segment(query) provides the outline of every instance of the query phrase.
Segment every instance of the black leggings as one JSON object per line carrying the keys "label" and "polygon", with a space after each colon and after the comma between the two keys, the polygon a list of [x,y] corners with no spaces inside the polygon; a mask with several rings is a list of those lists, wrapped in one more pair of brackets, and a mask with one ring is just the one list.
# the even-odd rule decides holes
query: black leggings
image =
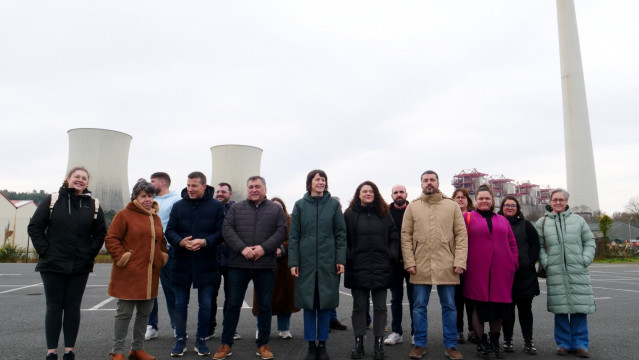
{"label": "black leggings", "polygon": [[52,272],[40,272],[44,287],[46,302],[45,331],[47,344],[48,349],[57,349],[61,329],[63,329],[65,347],[69,348],[73,348],[75,344],[79,328],[80,320],[80,309],[82,297],[89,277],[89,273],[75,274],[67,274]]}
{"label": "black leggings", "polygon": [[515,320],[515,305],[518,310],[519,321],[523,337],[525,341],[531,341],[533,334],[533,323],[532,302],[533,298],[522,298],[513,303],[509,304],[508,315],[504,317],[503,325],[504,339],[507,340],[512,340]]}
{"label": "black leggings", "polygon": [[468,328],[470,332],[472,329],[472,303],[465,298],[463,294],[462,284],[455,286],[455,303],[457,311],[457,332],[463,333],[464,323],[464,306],[466,309],[466,313],[468,321]]}

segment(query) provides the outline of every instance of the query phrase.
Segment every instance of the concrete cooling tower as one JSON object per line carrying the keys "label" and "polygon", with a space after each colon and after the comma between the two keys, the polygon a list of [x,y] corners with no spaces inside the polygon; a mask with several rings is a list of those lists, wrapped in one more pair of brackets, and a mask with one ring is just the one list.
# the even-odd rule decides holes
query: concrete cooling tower
{"label": "concrete cooling tower", "polygon": [[88,188],[99,201],[104,211],[111,210],[119,211],[128,203],[130,195],[128,181],[128,161],[130,145],[132,139],[130,135],[121,132],[103,129],[83,128],[69,130],[69,154],[67,171],[76,166],[85,166],[91,175]]}
{"label": "concrete cooling tower", "polygon": [[261,158],[263,150],[257,147],[242,145],[221,145],[211,147],[212,167],[212,173],[210,185],[216,188],[218,183],[225,182],[231,184],[233,192],[232,199],[237,202],[247,198],[246,184],[247,180],[250,176],[260,175]]}

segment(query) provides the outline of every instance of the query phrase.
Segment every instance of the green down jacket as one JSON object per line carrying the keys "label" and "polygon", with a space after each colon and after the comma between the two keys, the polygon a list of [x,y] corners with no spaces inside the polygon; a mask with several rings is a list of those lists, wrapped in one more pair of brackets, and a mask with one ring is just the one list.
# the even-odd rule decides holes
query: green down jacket
{"label": "green down jacket", "polygon": [[315,287],[317,277],[319,304],[319,309],[329,309],[336,308],[339,303],[339,293],[340,275],[337,274],[336,264],[346,265],[346,229],[340,203],[325,190],[323,197],[311,197],[309,193],[295,203],[292,215],[289,237],[289,268],[299,267],[299,275],[295,283],[295,307],[306,309],[313,309],[316,288]]}
{"label": "green down jacket", "polygon": [[539,235],[541,246],[539,260],[547,272],[547,310],[556,314],[573,314],[577,313],[586,314],[594,313],[596,309],[588,266],[592,263],[595,253],[595,242],[594,237],[585,220],[578,215],[574,214],[567,208],[563,213],[552,213],[550,206],[546,206],[545,216],[537,221],[536,228]]}

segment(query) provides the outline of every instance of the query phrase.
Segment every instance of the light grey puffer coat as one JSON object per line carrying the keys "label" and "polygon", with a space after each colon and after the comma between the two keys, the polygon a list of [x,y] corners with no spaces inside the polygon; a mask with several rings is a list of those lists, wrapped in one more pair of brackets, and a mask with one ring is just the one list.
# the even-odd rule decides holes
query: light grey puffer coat
{"label": "light grey puffer coat", "polygon": [[537,221],[536,228],[539,235],[541,246],[539,260],[546,270],[547,274],[547,310],[556,314],[573,314],[577,313],[586,314],[594,313],[596,309],[588,266],[593,262],[595,254],[595,242],[594,237],[585,220],[578,215],[574,214],[567,208],[563,213],[552,213],[550,206],[546,206],[545,216]]}

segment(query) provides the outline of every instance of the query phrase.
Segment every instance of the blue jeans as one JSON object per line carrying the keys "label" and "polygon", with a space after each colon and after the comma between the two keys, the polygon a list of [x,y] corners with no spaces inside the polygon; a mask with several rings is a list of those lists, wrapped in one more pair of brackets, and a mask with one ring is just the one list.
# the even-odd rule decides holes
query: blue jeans
{"label": "blue jeans", "polygon": [[329,314],[330,318],[329,321],[338,321],[337,313],[336,312],[336,308],[334,308],[329,310]]}
{"label": "blue jeans", "polygon": [[[457,314],[454,301],[455,285],[437,285],[437,290],[439,297],[442,310],[443,337],[445,348],[457,347],[457,341],[456,318]],[[415,345],[425,347],[428,340],[428,324],[427,307],[432,289],[432,285],[426,285],[414,284],[414,308],[413,312]]]}
{"label": "blue jeans", "polygon": [[277,327],[278,331],[288,331],[290,328],[290,324],[291,314],[286,314],[284,315],[278,315],[277,318]]}
{"label": "blue jeans", "polygon": [[316,309],[304,309],[304,341],[314,341],[316,340],[323,341],[328,341],[329,327],[331,309],[318,310],[316,305]]}
{"label": "blue jeans", "polygon": [[[174,290],[176,299],[175,304],[174,319],[177,338],[181,338],[186,339],[186,326],[188,315],[188,307],[190,295],[190,287],[186,287],[182,285],[174,284]],[[214,287],[214,285],[212,284],[197,288],[198,294],[198,303],[199,307],[198,314],[198,321],[196,333],[196,338],[200,339],[206,337],[208,332],[211,310],[211,299]]]}
{"label": "blue jeans", "polygon": [[[160,272],[160,279],[165,297],[168,312],[170,320],[171,328],[175,327],[174,319],[175,299],[175,295],[172,283],[171,282],[171,269],[173,261],[173,249],[169,247],[168,251],[169,255],[169,259]],[[156,330],[158,330],[158,303],[155,297],[153,309],[149,315],[149,319],[147,325],[152,326]]]}
{"label": "blue jeans", "polygon": [[271,307],[272,301],[273,288],[275,280],[275,269],[251,269],[228,267],[228,275],[230,295],[228,302],[228,309],[224,310],[222,343],[231,346],[234,344],[233,338],[239,319],[241,309],[249,282],[252,280],[258,308],[257,325],[258,323],[258,338],[256,341],[257,348],[267,344],[270,336],[272,309]]}
{"label": "blue jeans", "polygon": [[413,293],[414,285],[409,282],[410,274],[400,267],[401,268],[395,268],[393,272],[393,282],[390,289],[391,293],[391,312],[392,318],[391,327],[391,331],[401,335],[403,334],[402,324],[403,308],[404,282],[406,282],[406,288],[411,320],[411,334],[414,334],[413,323],[413,314],[414,306]]}
{"label": "blue jeans", "polygon": [[589,332],[586,314],[555,314],[554,336],[558,348],[564,348],[569,351],[573,351],[577,349],[581,349],[588,350],[589,342]]}

